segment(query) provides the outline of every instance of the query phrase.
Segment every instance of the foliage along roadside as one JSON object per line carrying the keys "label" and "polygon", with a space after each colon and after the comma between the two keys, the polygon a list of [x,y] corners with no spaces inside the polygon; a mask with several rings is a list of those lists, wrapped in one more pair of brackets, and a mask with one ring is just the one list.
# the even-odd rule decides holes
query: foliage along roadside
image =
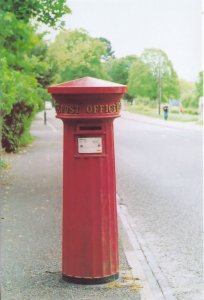
{"label": "foliage along roadside", "polygon": [[0,8],[0,67],[0,88],[1,130],[2,128],[1,137],[2,147],[8,152],[17,152],[20,146],[25,143],[28,135],[30,126],[36,112],[43,109],[44,101],[50,98],[45,88],[53,81],[55,72],[55,66],[49,63],[47,56],[47,46],[43,40],[43,36],[36,33],[36,27],[29,22],[35,17],[35,19],[51,26],[56,26],[61,16],[70,12],[69,8],[65,5],[66,0],[54,1],[52,7],[46,7],[45,0],[37,1],[31,0],[22,2],[18,0],[15,1],[10,0],[6,1],[1,1]]}

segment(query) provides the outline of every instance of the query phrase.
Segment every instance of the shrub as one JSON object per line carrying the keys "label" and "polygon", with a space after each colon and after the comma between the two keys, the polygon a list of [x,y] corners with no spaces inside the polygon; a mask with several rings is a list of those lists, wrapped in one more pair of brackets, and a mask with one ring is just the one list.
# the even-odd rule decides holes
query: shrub
{"label": "shrub", "polygon": [[4,116],[3,115],[2,134],[2,147],[6,149],[4,150],[7,152],[17,152],[22,140],[24,135],[28,132],[32,120],[33,112],[33,107],[22,102],[19,102],[14,104],[12,109],[10,113]]}
{"label": "shrub", "polygon": [[38,83],[34,76],[23,71],[18,71],[14,70],[8,66],[6,59],[1,59],[1,73],[0,84],[2,92],[1,110],[2,128],[2,135],[1,139],[2,145],[6,152],[17,152],[20,145],[22,145],[23,138],[26,133],[29,129],[33,118],[35,113],[42,107],[42,100],[40,96],[40,88],[38,88]]}
{"label": "shrub", "polygon": [[189,108],[184,108],[184,113],[194,115],[198,115],[198,109],[193,107],[187,107]]}

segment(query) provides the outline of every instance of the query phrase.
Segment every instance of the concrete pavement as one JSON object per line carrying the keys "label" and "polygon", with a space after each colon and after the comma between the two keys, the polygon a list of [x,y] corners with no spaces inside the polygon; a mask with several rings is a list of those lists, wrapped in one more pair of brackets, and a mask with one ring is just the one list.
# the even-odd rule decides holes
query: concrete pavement
{"label": "concrete pavement", "polygon": [[138,281],[131,279],[132,275],[125,256],[121,241],[119,241],[120,263],[120,278],[115,284],[111,284],[92,286],[78,285],[65,282],[61,279],[61,223],[62,189],[62,135],[61,126],[55,127],[50,123],[45,126],[42,119],[42,114],[39,114],[32,126],[32,133],[34,137],[34,141],[32,145],[24,149],[18,154],[6,156],[10,166],[7,171],[1,171],[1,189],[0,193],[1,203],[1,232],[2,236],[1,259],[2,272],[1,277],[2,281],[1,300],[69,300],[73,299],[86,300],[101,300],[106,299],[119,300],[140,299],[140,295],[138,291]]}

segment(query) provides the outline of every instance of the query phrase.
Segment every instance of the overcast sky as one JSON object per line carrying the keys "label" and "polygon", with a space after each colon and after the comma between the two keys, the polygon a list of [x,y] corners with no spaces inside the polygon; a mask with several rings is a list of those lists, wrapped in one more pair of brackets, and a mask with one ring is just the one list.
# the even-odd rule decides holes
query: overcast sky
{"label": "overcast sky", "polygon": [[202,68],[202,44],[201,40],[202,34],[202,0],[68,0],[67,3],[73,14],[66,17],[66,28],[70,29],[77,28],[84,28],[94,37],[106,37],[111,43],[116,56],[120,57],[132,54],[140,55],[145,48],[159,48],[165,51],[172,62],[179,77],[186,80],[195,81],[199,72]]}

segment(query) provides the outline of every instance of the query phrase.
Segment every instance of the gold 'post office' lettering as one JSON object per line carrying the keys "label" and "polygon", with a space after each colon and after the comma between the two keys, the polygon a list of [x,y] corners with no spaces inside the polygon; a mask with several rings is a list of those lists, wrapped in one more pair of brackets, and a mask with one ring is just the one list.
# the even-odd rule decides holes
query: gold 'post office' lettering
{"label": "gold 'post office' lettering", "polygon": [[107,105],[87,105],[86,110],[87,113],[89,114],[106,113],[116,113],[120,112],[121,107],[121,103],[119,102],[120,103],[115,103]]}
{"label": "gold 'post office' lettering", "polygon": [[[121,108],[121,102],[116,102],[118,103],[108,104],[90,104],[86,106],[86,113],[91,114],[101,114],[106,113],[104,114],[111,113],[109,114],[115,113],[119,113]],[[80,114],[80,110],[81,106],[80,105],[70,104],[56,104],[56,112],[59,114]]]}
{"label": "gold 'post office' lettering", "polygon": [[80,109],[79,105],[65,104],[58,104],[57,103],[56,108],[57,113],[68,114],[79,114],[80,110]]}
{"label": "gold 'post office' lettering", "polygon": [[87,113],[93,113],[93,106],[92,105],[88,105],[86,109]]}

